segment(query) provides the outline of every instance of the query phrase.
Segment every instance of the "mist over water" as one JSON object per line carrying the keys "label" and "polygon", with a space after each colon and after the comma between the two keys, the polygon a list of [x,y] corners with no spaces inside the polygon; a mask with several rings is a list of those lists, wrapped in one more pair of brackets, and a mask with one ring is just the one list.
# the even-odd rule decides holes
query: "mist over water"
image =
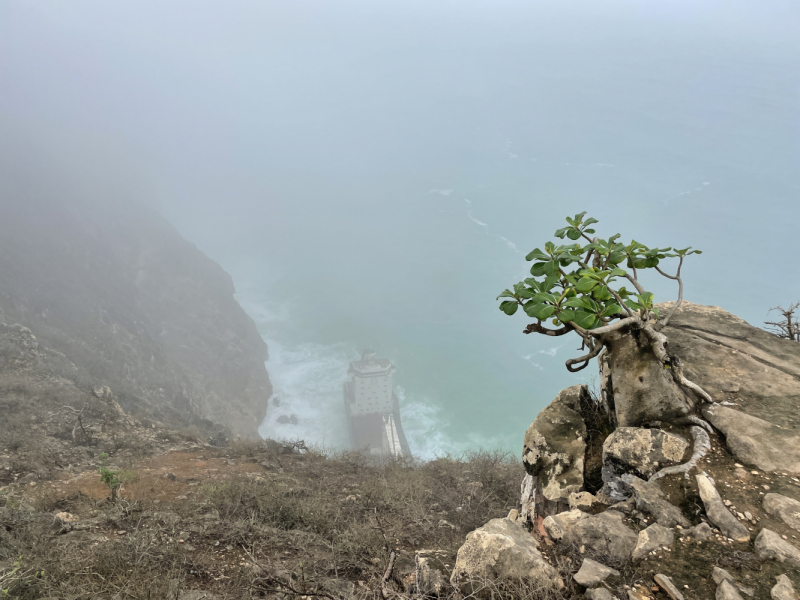
{"label": "mist over water", "polygon": [[[578,339],[522,336],[525,318],[504,316],[494,297],[528,273],[524,255],[550,238],[566,216],[585,210],[599,219],[599,235],[621,234],[652,246],[693,246],[704,250],[684,267],[687,300],[721,306],[758,326],[771,308],[800,298],[792,253],[798,216],[800,145],[800,8],[789,2],[630,2],[601,3],[434,2],[244,3],[226,7],[198,1],[188,13],[159,4],[137,3],[136,10],[96,4],[10,3],[0,24],[0,76],[8,84],[0,99],[3,137],[39,146],[86,178],[124,170],[137,195],[148,197],[182,233],[233,275],[238,297],[271,347],[267,366],[280,402],[260,427],[264,436],[299,438],[334,447],[346,440],[342,389],[348,366],[367,346],[393,362],[403,421],[413,453],[425,457],[483,446],[518,450],[526,426],[562,387],[593,380],[594,368],[569,375],[563,362],[578,352]],[[676,298],[672,282],[655,277],[649,287],[659,301]],[[277,422],[295,415],[297,424]]]}

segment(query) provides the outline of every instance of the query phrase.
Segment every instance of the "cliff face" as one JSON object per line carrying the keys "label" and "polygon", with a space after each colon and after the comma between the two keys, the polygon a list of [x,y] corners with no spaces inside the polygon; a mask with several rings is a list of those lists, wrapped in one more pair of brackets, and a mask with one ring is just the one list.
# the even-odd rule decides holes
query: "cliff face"
{"label": "cliff face", "polygon": [[82,388],[108,385],[126,411],[153,416],[176,426],[205,419],[228,426],[236,434],[255,437],[273,388],[264,365],[268,351],[252,320],[236,302],[231,278],[221,267],[180,236],[163,218],[142,205],[46,201],[0,197],[0,322],[18,323],[31,329],[41,345],[64,355],[73,365],[63,374]]}

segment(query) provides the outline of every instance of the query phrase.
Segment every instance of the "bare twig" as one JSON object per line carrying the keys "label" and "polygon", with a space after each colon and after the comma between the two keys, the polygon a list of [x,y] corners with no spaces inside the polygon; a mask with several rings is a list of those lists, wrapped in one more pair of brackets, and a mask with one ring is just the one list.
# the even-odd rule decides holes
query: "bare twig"
{"label": "bare twig", "polygon": [[665,318],[661,322],[659,325],[659,329],[665,328],[668,324],[671,318],[675,313],[682,302],[683,298],[683,283],[680,276],[681,270],[683,264],[684,256],[681,254],[675,277],[663,272],[658,266],[655,267],[658,272],[665,277],[677,281],[679,286],[678,295],[678,299]]}
{"label": "bare twig", "polygon": [[[590,348],[591,348],[590,352],[585,355],[578,358],[567,360],[565,364],[569,372],[577,372],[582,370],[588,366],[590,360],[600,354],[604,347],[602,343],[598,341],[593,344]],[[579,367],[573,367],[578,363]]]}

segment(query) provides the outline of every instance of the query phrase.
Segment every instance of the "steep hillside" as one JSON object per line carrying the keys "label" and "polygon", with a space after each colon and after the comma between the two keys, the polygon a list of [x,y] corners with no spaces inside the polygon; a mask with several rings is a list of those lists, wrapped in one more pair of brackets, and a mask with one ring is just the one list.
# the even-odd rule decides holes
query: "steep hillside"
{"label": "steep hillside", "polygon": [[255,437],[272,389],[264,364],[268,351],[252,320],[236,302],[231,278],[221,267],[180,236],[174,228],[152,210],[134,203],[46,201],[7,195],[0,199],[0,323],[20,324],[30,329],[41,346],[64,356],[64,360],[49,367],[85,391],[108,385],[124,410],[179,426],[205,420],[227,426],[236,434]]}

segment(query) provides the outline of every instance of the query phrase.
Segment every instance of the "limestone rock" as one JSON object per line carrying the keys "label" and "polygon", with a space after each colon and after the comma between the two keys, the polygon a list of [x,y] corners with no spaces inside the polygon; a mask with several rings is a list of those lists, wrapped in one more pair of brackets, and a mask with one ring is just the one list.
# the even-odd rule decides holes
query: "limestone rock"
{"label": "limestone rock", "polygon": [[603,466],[611,464],[619,468],[621,472],[632,472],[647,478],[663,467],[680,463],[689,444],[684,438],[658,429],[650,429],[635,427],[619,427],[607,437],[603,445]]}
{"label": "limestone rock", "polygon": [[570,494],[568,500],[570,508],[585,511],[589,509],[597,502],[597,498],[589,492],[579,492]]}
{"label": "limestone rock", "polygon": [[670,577],[662,574],[656,574],[654,577],[654,581],[663,589],[672,600],[684,600],[684,597],[674,584]]}
{"label": "limestone rock", "polygon": [[563,582],[554,568],[548,563],[540,552],[535,538],[527,532],[504,518],[495,518],[482,527],[468,534],[465,542],[458,551],[456,562],[450,581],[453,586],[459,588],[463,593],[470,594],[477,591],[482,584],[473,586],[473,582],[495,581],[505,578],[525,578],[546,586],[556,588],[563,587]]}
{"label": "limestone rock", "polygon": [[718,586],[722,581],[727,580],[733,582],[734,580],[733,576],[726,570],[722,568],[714,566],[712,573],[712,579]]}
{"label": "limestone rock", "polygon": [[446,552],[435,550],[421,550],[416,552],[415,557],[415,581],[417,593],[425,595],[432,594],[438,595],[450,589],[450,570],[447,566],[450,559]]}
{"label": "limestone rock", "polygon": [[573,577],[576,582],[580,585],[587,588],[595,586],[601,583],[611,576],[619,577],[620,573],[616,570],[600,563],[589,558],[585,558],[578,572]]}
{"label": "limestone rock", "polygon": [[649,526],[645,529],[639,532],[637,543],[632,552],[632,560],[635,562],[642,560],[652,551],[665,547],[671,547],[674,541],[674,534],[672,530],[655,523]]}
{"label": "limestone rock", "polygon": [[772,600],[798,600],[798,596],[792,584],[787,575],[783,574],[776,578],[778,583],[771,589],[770,593]]}
{"label": "limestone rock", "polygon": [[566,532],[561,543],[573,544],[578,547],[585,546],[588,552],[611,557],[616,562],[624,562],[630,560],[631,553],[637,542],[638,536],[624,524],[621,512],[609,510],[599,514],[589,516],[574,523]]}
{"label": "limestone rock", "polygon": [[558,540],[562,539],[571,526],[582,519],[588,518],[590,515],[579,510],[575,509],[546,517],[543,521],[542,525],[550,539]]}
{"label": "limestone rock", "polygon": [[661,489],[658,483],[645,481],[634,476],[623,476],[623,480],[632,490],[636,508],[650,513],[661,526],[671,528],[676,526],[689,527],[690,523],[680,510],[669,501]]}
{"label": "limestone rock", "polygon": [[771,515],[779,518],[789,526],[796,530],[800,531],[800,502],[782,495],[774,493],[767,493],[764,497],[763,502],[763,506],[766,512]]}
{"label": "limestone rock", "polygon": [[719,430],[726,436],[726,444],[731,452],[738,460],[755,466],[762,470],[770,472],[778,470],[800,473],[800,436],[762,419],[725,406],[714,405],[703,408],[703,415]]}
{"label": "limestone rock", "polygon": [[759,558],[764,559],[771,559],[800,568],[800,550],[787,541],[783,540],[779,534],[765,528],[757,536],[755,542],[755,550]]}
{"label": "limestone rock", "polygon": [[746,542],[750,540],[750,535],[749,531],[725,506],[720,496],[711,480],[704,474],[697,474],[696,477],[700,496],[704,504],[708,518],[712,523],[722,531],[724,535],[738,542]]}
{"label": "limestone rock", "polygon": [[743,600],[739,592],[733,583],[729,579],[724,579],[718,584],[715,596],[716,600]]}
{"label": "limestone rock", "polygon": [[570,493],[581,491],[583,486],[584,460],[586,446],[587,432],[581,413],[581,401],[589,397],[586,385],[577,385],[562,390],[550,404],[539,413],[525,434],[522,460],[528,473],[538,479],[544,497],[550,501],[567,503]]}
{"label": "limestone rock", "polygon": [[[800,402],[800,344],[783,339],[752,325],[720,308],[683,302],[663,332],[669,339],[669,351],[681,359],[687,377],[704,388],[716,402],[735,400],[736,412],[716,404],[706,415],[727,437],[730,448],[740,461],[755,464],[762,469],[794,470],[800,465],[800,444],[790,431],[799,424]],[[736,422],[736,413],[744,413],[758,420]],[[663,315],[670,310],[672,302],[658,306]],[[764,427],[764,421],[778,428]],[[757,458],[759,463],[750,461]],[[771,434],[778,436],[770,439]]]}
{"label": "limestone rock", "polygon": [[589,600],[616,600],[615,596],[612,595],[606,588],[600,587],[601,588],[588,589],[585,593],[585,597]]}

